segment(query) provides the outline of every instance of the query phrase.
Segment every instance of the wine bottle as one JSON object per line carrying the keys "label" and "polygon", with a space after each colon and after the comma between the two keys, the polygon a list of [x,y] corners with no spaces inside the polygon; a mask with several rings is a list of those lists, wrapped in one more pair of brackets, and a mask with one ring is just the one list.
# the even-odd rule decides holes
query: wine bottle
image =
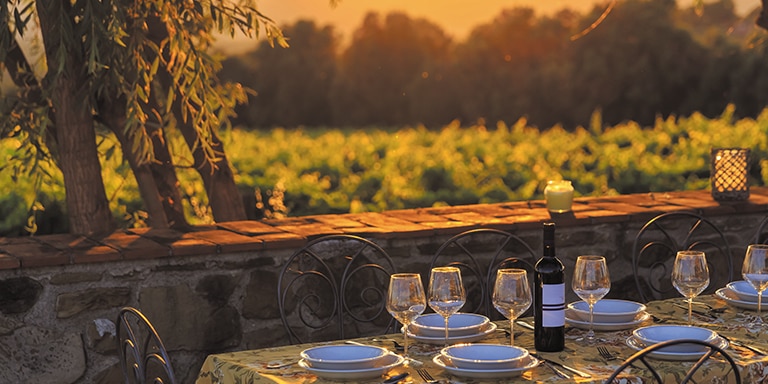
{"label": "wine bottle", "polygon": [[544,223],[543,234],[543,257],[535,264],[535,287],[534,324],[535,350],[549,352],[561,351],[564,349],[565,333],[565,300],[564,267],[561,261],[556,257],[554,236],[555,230],[555,223]]}

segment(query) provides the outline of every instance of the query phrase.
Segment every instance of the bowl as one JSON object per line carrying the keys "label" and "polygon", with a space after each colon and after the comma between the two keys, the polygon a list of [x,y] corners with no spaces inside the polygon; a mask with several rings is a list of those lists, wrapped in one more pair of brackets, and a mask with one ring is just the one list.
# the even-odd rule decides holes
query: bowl
{"label": "bowl", "polygon": [[481,369],[488,370],[511,369],[521,367],[529,361],[529,351],[523,348],[505,345],[493,344],[459,344],[443,348],[440,353],[444,358],[457,368],[468,369]]}
{"label": "bowl", "polygon": [[[449,337],[458,337],[478,334],[488,327],[490,322],[488,318],[482,315],[467,313],[457,313],[449,317]],[[444,337],[445,333],[445,324],[444,319],[441,315],[434,313],[423,315],[416,318],[411,324],[409,328],[412,333],[417,335],[429,337]]]}
{"label": "bowl", "polygon": [[351,370],[375,368],[379,362],[385,357],[389,355],[389,351],[385,348],[361,345],[324,345],[303,350],[300,355],[310,366],[317,369],[336,370]]}
{"label": "bowl", "polygon": [[[595,303],[593,310],[594,323],[626,323],[634,321],[647,307],[643,304],[633,301],[614,299],[603,299]],[[568,307],[571,311],[579,320],[588,322],[590,321],[589,308],[588,302],[580,301],[569,303]]]}
{"label": "bowl", "polygon": [[[664,325],[655,325],[653,326],[642,327],[633,331],[633,336],[638,340],[647,346],[670,340],[687,339],[692,339],[704,341],[712,343],[718,336],[717,332],[704,328],[692,326]],[[659,349],[660,352],[673,353],[692,353],[705,350],[706,346],[695,344],[680,344]]]}
{"label": "bowl", "polygon": [[734,281],[727,284],[726,287],[736,294],[740,300],[744,301],[755,302],[755,304],[758,300],[758,294],[754,287],[748,282],[744,280],[737,280],[739,281]]}

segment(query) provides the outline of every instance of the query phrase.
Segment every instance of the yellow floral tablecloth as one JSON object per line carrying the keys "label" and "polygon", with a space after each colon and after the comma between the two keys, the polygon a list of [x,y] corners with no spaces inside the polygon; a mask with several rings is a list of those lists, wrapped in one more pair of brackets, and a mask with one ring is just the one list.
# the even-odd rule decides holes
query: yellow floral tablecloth
{"label": "yellow floral tablecloth", "polygon": [[[267,363],[298,361],[300,351],[312,346],[344,343],[337,342],[303,344],[211,355],[204,362],[196,383],[202,384],[293,383],[328,383],[333,382],[316,376],[295,364],[281,369],[267,369]],[[443,346],[417,343],[410,343],[409,356],[423,363],[422,367],[430,371],[434,377],[445,383],[538,382],[562,382],[601,383],[622,363],[622,359],[607,361],[600,357],[595,347],[579,341],[586,334],[585,330],[566,326],[566,350],[556,353],[539,353],[543,357],[568,365],[591,374],[591,378],[562,379],[546,366],[542,365],[524,372],[521,376],[497,381],[464,378],[451,375],[432,362],[432,358]],[[710,328],[731,340],[743,342],[768,352],[768,332],[751,329],[747,326],[755,315],[755,311],[733,308],[714,296],[703,296],[696,299],[694,307],[699,313],[694,315],[695,325]],[[727,350],[739,365],[743,383],[759,383],[768,382],[768,356],[762,356],[744,348],[731,345]],[[682,298],[650,302],[646,306],[653,317],[643,324],[687,324],[687,307],[682,306]],[[625,358],[637,352],[624,344],[632,329],[612,332],[597,332],[601,345]],[[653,360],[658,370],[666,377],[665,382],[677,382],[694,363],[690,362]],[[698,383],[727,383],[724,379],[730,368],[727,364],[710,361],[700,372],[704,377],[697,376]],[[392,348],[392,339],[402,343],[402,335],[394,334],[381,336],[355,339],[356,342]],[[533,331],[515,325],[515,344],[533,351]],[[407,371],[411,373],[406,382],[423,383],[412,367],[399,366],[380,378],[368,382],[379,383],[386,377]],[[508,321],[498,322],[499,330],[480,342],[506,344],[510,341],[501,328],[508,328]],[[622,383],[635,383],[650,382],[647,377],[643,379],[643,369],[630,368],[622,378]],[[728,379],[733,380],[732,374]]]}

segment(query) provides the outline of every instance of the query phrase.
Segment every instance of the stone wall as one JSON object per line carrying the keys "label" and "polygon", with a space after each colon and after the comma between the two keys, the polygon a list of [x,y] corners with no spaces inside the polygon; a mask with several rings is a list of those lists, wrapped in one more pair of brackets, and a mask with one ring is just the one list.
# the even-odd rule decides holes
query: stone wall
{"label": "stone wall", "polygon": [[192,383],[205,356],[212,353],[280,345],[289,342],[277,310],[276,289],[280,267],[294,251],[314,237],[337,233],[354,233],[372,240],[391,254],[399,270],[427,273],[428,264],[437,247],[452,235],[468,229],[488,227],[514,232],[540,253],[541,222],[553,220],[558,224],[557,241],[558,253],[570,271],[578,254],[601,254],[608,257],[613,283],[610,297],[636,298],[630,258],[633,238],[645,221],[662,212],[692,209],[708,217],[724,230],[737,258],[737,268],[745,248],[759,223],[768,213],[768,189],[755,188],[749,202],[719,203],[712,200],[707,191],[699,191],[577,199],[573,213],[552,217],[539,201],[342,215],[328,215],[255,222],[238,222],[198,228],[186,234],[168,230],[124,230],[100,239],[68,235],[0,239],[0,352],[0,383],[38,382],[43,383],[118,383],[122,379],[114,343],[114,321],[119,308],[128,305],[140,308],[154,324],[171,353],[173,366],[182,383]]}

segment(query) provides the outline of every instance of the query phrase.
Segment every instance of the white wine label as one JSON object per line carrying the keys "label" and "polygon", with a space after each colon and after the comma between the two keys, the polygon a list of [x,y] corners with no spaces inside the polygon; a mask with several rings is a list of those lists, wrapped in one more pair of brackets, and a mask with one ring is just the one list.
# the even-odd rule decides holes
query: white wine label
{"label": "white wine label", "polygon": [[560,327],[565,325],[565,283],[559,284],[542,284],[542,327]]}

